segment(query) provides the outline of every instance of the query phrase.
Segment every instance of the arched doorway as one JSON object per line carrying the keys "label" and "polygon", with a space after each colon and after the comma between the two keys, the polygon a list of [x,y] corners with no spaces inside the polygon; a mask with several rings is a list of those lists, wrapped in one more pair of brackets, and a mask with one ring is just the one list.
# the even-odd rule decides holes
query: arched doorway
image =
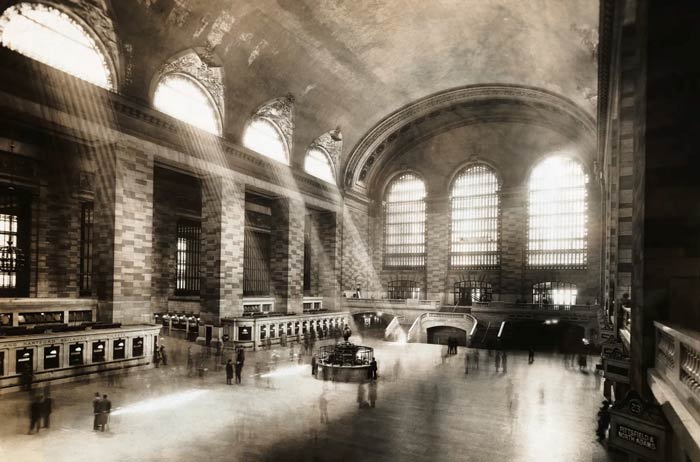
{"label": "arched doorway", "polygon": [[460,346],[466,346],[467,340],[467,334],[465,330],[449,326],[435,326],[427,329],[427,340],[429,344],[438,344],[447,345],[450,337],[457,339],[457,344]]}
{"label": "arched doorway", "polygon": [[358,330],[362,335],[375,338],[384,338],[385,331],[391,321],[392,317],[381,313],[365,312],[367,313],[361,313],[353,314],[353,319]]}

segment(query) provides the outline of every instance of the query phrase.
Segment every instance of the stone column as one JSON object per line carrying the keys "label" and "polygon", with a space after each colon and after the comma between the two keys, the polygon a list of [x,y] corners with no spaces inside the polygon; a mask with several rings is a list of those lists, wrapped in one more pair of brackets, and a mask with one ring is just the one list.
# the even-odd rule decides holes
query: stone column
{"label": "stone column", "polygon": [[528,223],[527,202],[527,190],[523,187],[513,187],[515,188],[504,189],[501,194],[501,230],[500,281],[494,281],[493,287],[494,291],[494,299],[499,293],[499,299],[506,302],[513,303],[519,298],[525,297],[528,302],[531,289],[524,279],[526,276],[525,271],[526,260]]}
{"label": "stone column", "polygon": [[272,217],[273,221],[270,267],[272,285],[275,296],[275,310],[293,313],[303,313],[303,307],[304,228],[306,210],[303,203],[286,198],[279,198],[273,205]]}
{"label": "stone column", "polygon": [[446,283],[449,264],[450,235],[449,230],[450,211],[448,197],[440,196],[426,200],[426,280],[427,284],[426,291],[426,298],[430,300],[438,300],[442,303],[446,303]]}
{"label": "stone column", "polygon": [[321,251],[318,256],[319,282],[319,293],[323,298],[325,308],[330,309],[334,309],[339,308],[340,268],[340,245],[342,226],[341,221],[342,217],[339,213],[331,212],[323,212],[318,215],[318,235],[320,239],[320,243]]}
{"label": "stone column", "polygon": [[152,322],[151,299],[153,195],[153,158],[151,154],[120,144],[115,144],[101,149],[94,154],[97,165],[95,192],[94,223],[95,228],[94,245],[94,269],[98,301],[98,320],[104,322],[119,322],[125,324]]}
{"label": "stone column", "polygon": [[225,177],[209,176],[202,180],[202,245],[201,264],[202,272],[201,291],[202,309],[200,315],[203,324],[220,325],[220,318],[242,316],[244,238],[245,216],[245,187],[234,179]]}

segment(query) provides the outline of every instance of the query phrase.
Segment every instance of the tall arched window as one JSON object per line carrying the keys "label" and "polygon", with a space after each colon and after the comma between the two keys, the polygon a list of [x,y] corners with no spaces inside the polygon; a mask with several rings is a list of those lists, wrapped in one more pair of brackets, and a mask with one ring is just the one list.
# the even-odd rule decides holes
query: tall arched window
{"label": "tall arched window", "polygon": [[84,27],[71,17],[57,9],[40,3],[20,3],[5,10],[0,18],[0,43],[6,47],[33,59],[109,90],[114,89],[114,80],[106,58],[95,39]]}
{"label": "tall arched window", "polygon": [[529,184],[529,216],[528,265],[536,267],[565,267],[580,268],[585,266],[587,262],[587,178],[580,164],[571,158],[563,156],[554,156],[541,161],[532,171]]}
{"label": "tall arched window", "polygon": [[335,175],[333,169],[332,163],[328,154],[322,149],[317,147],[313,147],[307,151],[304,164],[304,170],[308,173],[330,183],[335,183]]}
{"label": "tall arched window", "polygon": [[177,73],[163,75],[159,81],[154,93],[153,102],[154,107],[162,112],[216,135],[221,135],[222,131],[221,117],[211,96],[196,80],[187,74]]}
{"label": "tall arched window", "polygon": [[454,182],[451,195],[451,244],[450,263],[452,267],[491,267],[499,265],[499,182],[493,171],[485,165],[475,165],[468,168],[459,175]]}
{"label": "tall arched window", "polygon": [[426,192],[424,183],[421,179],[410,173],[404,173],[392,181],[385,198],[385,247],[384,264],[388,267],[420,267],[425,265],[425,227],[426,217],[425,200]]}

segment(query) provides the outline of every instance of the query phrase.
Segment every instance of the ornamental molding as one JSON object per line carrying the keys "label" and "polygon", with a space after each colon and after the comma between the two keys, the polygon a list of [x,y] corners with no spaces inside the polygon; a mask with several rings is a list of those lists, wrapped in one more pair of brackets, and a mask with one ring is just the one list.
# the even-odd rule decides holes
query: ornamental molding
{"label": "ornamental molding", "polygon": [[155,83],[168,74],[185,74],[191,77],[204,87],[212,98],[217,108],[220,118],[223,124],[223,119],[225,105],[224,94],[224,84],[223,67],[217,64],[217,58],[205,50],[191,49],[183,52],[170,60],[160,71],[157,76]]}
{"label": "ornamental molding", "polygon": [[315,149],[320,149],[326,152],[330,157],[335,171],[337,168],[338,162],[342,153],[343,140],[342,139],[342,134],[339,126],[335,129],[327,132],[323,134],[311,143],[308,150]]}
{"label": "ornamental molding", "polygon": [[251,120],[262,119],[269,121],[280,130],[288,155],[291,157],[292,151],[292,145],[294,126],[293,114],[295,99],[291,92],[286,95],[271,100],[258,107],[252,115]]}
{"label": "ornamental molding", "polygon": [[350,154],[345,167],[344,185],[366,195],[368,191],[366,182],[372,167],[391,144],[399,138],[400,134],[407,131],[413,126],[460,108],[471,108],[475,103],[494,102],[506,102],[515,108],[522,107],[545,111],[556,120],[564,124],[573,123],[578,130],[587,137],[594,140],[596,126],[594,118],[584,110],[570,100],[551,92],[536,88],[511,85],[476,85],[449,90],[429,96],[406,106],[391,114],[377,124],[358,142]]}

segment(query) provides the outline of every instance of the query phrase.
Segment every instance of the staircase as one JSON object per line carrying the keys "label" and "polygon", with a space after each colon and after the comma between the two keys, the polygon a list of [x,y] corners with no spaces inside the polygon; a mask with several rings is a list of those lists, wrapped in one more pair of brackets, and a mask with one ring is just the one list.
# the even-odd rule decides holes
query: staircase
{"label": "staircase", "polygon": [[470,347],[474,348],[491,349],[497,348],[500,344],[498,335],[501,324],[500,322],[490,322],[477,324],[475,331],[471,338]]}

